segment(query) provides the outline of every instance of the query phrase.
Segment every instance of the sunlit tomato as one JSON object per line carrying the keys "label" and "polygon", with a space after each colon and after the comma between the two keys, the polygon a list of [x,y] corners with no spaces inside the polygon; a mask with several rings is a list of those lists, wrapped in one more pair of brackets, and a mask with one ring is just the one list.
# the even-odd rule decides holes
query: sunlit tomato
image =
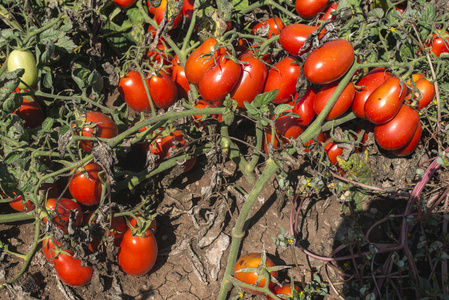
{"label": "sunlit tomato", "polygon": [[[343,114],[351,107],[353,100],[355,96],[355,88],[352,82],[349,82],[344,89],[340,95],[327,115],[325,120],[332,120],[339,117]],[[314,110],[317,115],[319,115],[334,93],[338,86],[339,81],[322,86],[316,95],[314,106]]]}
{"label": "sunlit tomato", "polygon": [[88,284],[91,280],[93,273],[93,268],[90,266],[81,266],[82,260],[73,258],[73,252],[69,250],[64,250],[69,254],[61,253],[55,258],[53,262],[55,267],[56,272],[61,280],[65,283],[71,286],[82,286]]}
{"label": "sunlit tomato", "polygon": [[297,12],[302,18],[306,19],[310,19],[315,17],[319,13],[324,10],[327,4],[328,4],[328,0],[296,0],[295,3],[295,7]]}
{"label": "sunlit tomato", "polygon": [[188,93],[190,90],[190,86],[186,76],[184,68],[179,64],[177,62],[175,63],[174,63],[171,69],[171,77],[177,88],[178,94],[178,98],[181,98],[188,99]]}
{"label": "sunlit tomato", "polygon": [[[131,71],[126,74],[126,76],[120,79],[118,89],[121,95],[129,107],[138,112],[142,112],[150,110],[151,106],[145,89],[144,82],[139,72],[135,71]],[[147,81],[147,87],[148,85],[148,79]]]}
{"label": "sunlit tomato", "polygon": [[[433,84],[425,78],[422,78],[415,82],[415,84],[420,93],[417,92],[414,93],[413,100],[415,100],[419,98],[418,102],[418,106],[415,109],[420,110],[427,106],[433,99],[435,95],[435,88],[434,84]],[[411,99],[411,94],[410,94],[406,96],[405,100],[407,101]],[[422,98],[419,94],[422,93]]]}
{"label": "sunlit tomato", "polygon": [[432,40],[430,44],[432,52],[438,57],[443,53],[445,53],[449,52],[449,32],[445,31],[446,32],[442,32],[440,29],[438,33],[438,34],[433,33],[432,38]]}
{"label": "sunlit tomato", "polygon": [[146,230],[142,236],[133,235],[131,230],[129,228],[125,233],[120,245],[118,256],[118,264],[126,274],[133,276],[139,276],[144,275],[149,272],[156,262],[158,250],[157,242],[151,230]]}
{"label": "sunlit tomato", "polygon": [[[241,270],[247,268],[258,268],[261,263],[261,253],[249,253],[239,258],[234,267],[233,272],[233,276],[237,279],[248,284],[260,287],[264,287],[266,278],[256,272],[238,272]],[[267,257],[266,260],[266,267],[272,267],[275,265],[273,261]],[[261,294],[261,293],[247,288],[243,288],[244,291],[250,294]],[[273,277],[277,279],[278,275],[276,271],[270,271],[270,277]],[[269,285],[269,289],[273,288],[274,284],[275,283],[270,280]],[[259,283],[260,284],[255,285],[258,279],[262,278]]]}
{"label": "sunlit tomato", "polygon": [[[167,158],[171,156],[171,152],[185,146],[186,144],[184,139],[184,135],[181,131],[177,130],[176,129],[173,133],[168,136],[164,137],[161,142],[161,145],[163,152]],[[194,157],[186,161],[185,165],[184,172],[187,172],[192,169],[196,161],[196,157]]]}
{"label": "sunlit tomato", "polygon": [[[147,0],[147,6],[150,14],[154,15],[154,20],[159,24],[161,23],[165,15],[165,12],[167,4],[167,0],[161,0],[160,4],[158,7],[154,7],[151,3],[151,2]],[[182,19],[182,15],[180,11],[173,21],[173,24],[171,28],[174,28],[178,26]],[[171,21],[172,20],[167,20],[167,22]]]}
{"label": "sunlit tomato", "polygon": [[191,20],[193,15],[194,7],[195,0],[183,0],[183,5],[181,11],[184,16],[185,17]]}
{"label": "sunlit tomato", "polygon": [[374,124],[384,124],[393,118],[398,112],[402,105],[406,92],[406,86],[396,77],[392,77],[388,79],[371,93],[365,103],[364,110],[366,118],[367,119]]}
{"label": "sunlit tomato", "polygon": [[263,33],[267,26],[268,28],[268,38],[270,38],[274,35],[278,35],[281,33],[285,26],[280,18],[276,17],[272,18],[270,18],[257,24],[253,27],[252,32],[253,35],[257,35],[259,33]]}
{"label": "sunlit tomato", "polygon": [[[18,211],[32,211],[35,207],[32,201],[28,200],[25,201],[22,195],[18,195],[13,201],[9,202],[10,206],[14,209]],[[43,183],[41,187],[39,188],[39,192],[40,194],[44,194],[47,198],[54,198],[59,196],[58,188],[57,188],[56,184],[52,183]]]}
{"label": "sunlit tomato", "polygon": [[38,102],[34,99],[31,101],[26,98],[28,97],[23,97],[23,101],[20,107],[13,112],[16,114],[24,121],[24,128],[35,128],[41,126],[45,118],[44,114]]}
{"label": "sunlit tomato", "polygon": [[[275,285],[272,291],[273,291],[274,294],[281,299],[293,299],[293,295],[292,291],[291,286],[290,284],[285,284],[281,286]],[[301,289],[295,285],[294,288],[298,294],[300,297],[301,295]],[[273,300],[273,298],[267,295],[267,300]]]}
{"label": "sunlit tomato", "polygon": [[160,71],[149,78],[148,88],[149,88],[150,95],[155,105],[160,108],[168,108],[174,104],[177,100],[178,95],[177,88],[171,77],[166,73],[164,71]]}
{"label": "sunlit tomato", "polygon": [[325,84],[333,82],[341,78],[349,69],[352,65],[355,59],[354,50],[351,44],[345,40],[339,39],[337,40],[331,41],[324,43],[321,47],[314,50],[309,54],[304,64],[304,74],[309,81],[316,84]]}
{"label": "sunlit tomato", "polygon": [[105,178],[99,174],[104,170],[98,165],[92,161],[85,166],[77,171],[74,175],[69,184],[69,190],[72,195],[76,200],[84,205],[89,206],[95,205],[100,203],[102,191],[102,181],[101,177]]}
{"label": "sunlit tomato", "polygon": [[404,103],[397,114],[393,119],[386,123],[381,125],[376,125],[374,129],[374,136],[379,146],[386,150],[396,150],[405,146],[410,142],[415,133],[419,123],[419,116],[418,112],[406,105]]}
{"label": "sunlit tomato", "polygon": [[299,125],[304,127],[310,124],[313,120],[315,116],[314,105],[315,100],[316,96],[316,93],[314,89],[310,87],[308,87],[305,94],[301,99],[297,100],[297,94],[294,101],[296,103],[291,111],[301,117],[296,121]]}
{"label": "sunlit tomato", "polygon": [[300,48],[304,45],[305,41],[310,34],[318,28],[317,26],[312,26],[304,24],[292,24],[285,27],[281,32],[279,40],[283,48],[290,54],[296,56],[301,55],[309,50],[308,49],[304,50],[305,51],[300,52]]}
{"label": "sunlit tomato", "polygon": [[[53,217],[53,221],[56,226],[65,232],[66,232],[69,224],[69,219],[72,212],[76,215],[75,220],[72,227],[78,227],[82,224],[83,216],[83,212],[80,206],[74,201],[66,198],[61,198],[58,202],[58,198],[49,198],[46,202],[46,207],[49,213],[51,213]],[[44,222],[47,222],[46,216],[43,219]]]}
{"label": "sunlit tomato", "polygon": [[238,109],[246,109],[244,103],[245,101],[251,103],[257,95],[263,92],[264,87],[268,73],[266,65],[249,53],[245,53],[239,58],[242,63],[242,74],[237,84],[231,93],[231,98],[238,102]]}
{"label": "sunlit tomato", "polygon": [[338,148],[338,143],[334,142],[329,142],[325,145],[324,150],[327,155],[328,155],[329,159],[329,160],[333,165],[337,165],[338,161],[337,162],[337,157],[343,154],[343,149],[339,147]]}
{"label": "sunlit tomato", "polygon": [[135,4],[137,0],[114,0],[115,5],[116,5],[122,9],[127,9],[129,8]]}
{"label": "sunlit tomato", "polygon": [[27,86],[32,87],[37,83],[38,71],[35,58],[33,54],[28,50],[12,50],[6,60],[7,68],[8,72],[11,72],[17,69],[23,68],[25,71],[21,78],[22,82],[19,84],[18,88],[23,89],[27,88]]}
{"label": "sunlit tomato", "polygon": [[[189,82],[195,85],[198,85],[203,74],[214,62],[214,56],[216,59],[221,52],[217,50],[214,54],[214,47],[217,42],[214,38],[208,38],[197,48],[191,53],[186,62],[185,67],[185,73],[187,78]],[[212,55],[205,55],[210,54]]]}
{"label": "sunlit tomato", "polygon": [[[113,120],[108,116],[100,112],[93,111],[89,111],[80,117],[85,118],[84,123],[85,124],[82,130],[82,136],[87,137],[92,137],[94,133],[94,135],[99,138],[107,138],[105,139],[113,138],[118,135],[118,130],[117,126]],[[80,145],[82,149],[91,153],[93,145],[97,142],[85,141],[81,141]],[[94,124],[94,126],[91,125]]]}
{"label": "sunlit tomato", "polygon": [[53,262],[53,261],[55,257],[55,243],[58,247],[61,246],[61,243],[57,241],[53,238],[49,237],[46,238],[45,237],[42,243],[42,250],[44,255],[49,262]]}
{"label": "sunlit tomato", "polygon": [[[216,108],[219,106],[217,106],[212,103],[207,102],[202,100],[198,100],[195,105],[195,107],[200,109],[209,108]],[[222,115],[220,114],[212,114],[210,116],[220,122],[222,121]],[[204,115],[194,115],[193,117],[195,121],[195,122],[199,123],[202,120],[203,116]]]}
{"label": "sunlit tomato", "polygon": [[286,103],[292,99],[296,92],[296,83],[301,70],[300,66],[292,56],[288,56],[277,63],[269,70],[266,82],[264,89],[264,92],[269,92],[277,89],[279,90],[275,98],[272,102],[276,104]]}
{"label": "sunlit tomato", "polygon": [[407,156],[414,152],[414,151],[418,145],[421,139],[422,131],[422,126],[420,122],[419,122],[416,130],[412,138],[407,144],[400,148],[396,150],[393,150],[392,153],[397,156],[402,157]]}
{"label": "sunlit tomato", "polygon": [[362,88],[358,92],[357,90],[352,106],[352,110],[357,117],[362,118],[366,118],[364,109],[365,103],[371,93],[381,85],[389,78],[393,76],[391,73],[385,70],[385,68],[376,68],[371,71],[366,75],[359,80],[356,85]]}
{"label": "sunlit tomato", "polygon": [[227,94],[230,94],[239,81],[242,71],[241,66],[232,60],[223,55],[218,58],[216,64],[211,65],[203,74],[199,83],[199,91],[204,101],[212,102],[221,101],[225,98]]}
{"label": "sunlit tomato", "polygon": [[332,4],[328,6],[326,10],[324,11],[324,15],[320,17],[320,20],[325,21],[332,21],[336,19],[336,15],[332,15],[331,13],[336,11],[338,7],[338,4],[336,3],[332,3]]}

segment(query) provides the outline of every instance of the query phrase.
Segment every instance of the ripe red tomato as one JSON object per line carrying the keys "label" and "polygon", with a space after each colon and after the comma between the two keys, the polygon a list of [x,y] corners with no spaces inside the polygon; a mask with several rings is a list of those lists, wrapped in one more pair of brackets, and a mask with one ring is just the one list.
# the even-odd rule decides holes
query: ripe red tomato
{"label": "ripe red tomato", "polygon": [[419,122],[416,130],[411,140],[407,144],[400,148],[396,150],[391,151],[394,155],[402,157],[410,155],[415,150],[418,145],[421,138],[422,132],[422,126],[420,122]]}
{"label": "ripe red tomato", "polygon": [[176,86],[171,77],[166,73],[161,71],[149,78],[148,85],[150,95],[155,105],[160,108],[168,108],[174,104],[177,100],[178,95]]}
{"label": "ripe red tomato", "polygon": [[173,65],[171,69],[171,77],[177,88],[178,96],[178,98],[181,98],[188,99],[188,92],[190,91],[190,87],[189,82],[187,79],[184,68],[180,65],[176,57],[172,60]]}
{"label": "ripe red tomato", "polygon": [[415,133],[419,123],[419,116],[418,112],[406,105],[404,103],[397,114],[393,119],[386,123],[381,125],[376,125],[374,129],[374,136],[379,146],[386,150],[396,150],[405,146],[410,142]]}
{"label": "ripe red tomato", "polygon": [[44,255],[49,262],[53,262],[55,257],[55,243],[58,247],[62,244],[54,239],[55,238],[48,237],[44,239],[42,245],[42,250]]}
{"label": "ripe red tomato", "polygon": [[193,15],[194,7],[195,0],[183,0],[183,5],[181,11],[184,16],[185,17],[191,20]]}
{"label": "ripe red tomato", "polygon": [[[262,278],[257,286],[260,287],[264,287],[266,278],[264,278],[256,272],[237,272],[240,270],[247,268],[258,268],[261,263],[261,253],[250,253],[241,257],[236,263],[233,270],[233,276],[237,279],[248,284],[256,286],[256,283],[259,276]],[[266,267],[272,267],[275,265],[273,261],[267,257],[266,260]],[[259,294],[261,293],[250,289],[242,288],[246,293],[253,294]],[[273,277],[277,279],[278,275],[276,271],[271,271],[270,274]],[[270,280],[269,285],[269,289],[273,288],[274,284],[275,283]]]}
{"label": "ripe red tomato", "polygon": [[332,21],[336,19],[336,15],[332,15],[331,13],[337,10],[338,6],[338,4],[336,3],[332,3],[331,5],[327,7],[328,8],[324,11],[324,15],[320,17],[320,20],[325,21]]}
{"label": "ripe red tomato", "polygon": [[225,98],[227,94],[230,94],[239,81],[242,71],[241,66],[230,59],[223,55],[217,58],[217,63],[212,65],[205,71],[200,80],[199,85],[199,91],[204,101],[212,102],[221,101]]}
{"label": "ripe red tomato", "polygon": [[[214,53],[214,47],[217,42],[214,38],[208,38],[197,48],[191,53],[186,62],[185,67],[185,73],[187,78],[189,82],[195,85],[198,85],[203,74],[214,62],[214,56],[216,59],[221,51]],[[212,54],[212,56],[203,56],[206,54]]]}
{"label": "ripe red tomato", "polygon": [[323,11],[328,3],[328,0],[296,0],[295,3],[295,7],[297,12],[302,18],[306,19],[310,19],[316,17],[319,12]]}
{"label": "ripe red tomato", "polygon": [[[200,109],[207,108],[214,108],[219,107],[211,103],[202,100],[198,100],[195,105],[195,107]],[[202,120],[203,116],[204,115],[194,115],[193,117],[195,122],[199,123]],[[220,122],[222,121],[222,115],[220,114],[214,114],[210,116]]]}
{"label": "ripe red tomato", "polygon": [[[282,140],[284,143],[288,143],[290,138],[296,139],[297,138],[303,133],[304,129],[297,122],[298,118],[296,118],[289,116],[283,115],[285,116],[281,116],[276,120],[275,125],[275,127],[277,134],[281,136]],[[291,113],[291,110],[287,110],[286,112],[290,111]]]}
{"label": "ripe red tomato", "polygon": [[304,74],[309,81],[315,84],[325,84],[333,82],[339,79],[349,70],[355,59],[354,50],[351,44],[345,40],[340,39],[332,41],[324,43],[321,47],[314,50],[309,54],[304,64]]}
{"label": "ripe red tomato", "polygon": [[149,272],[156,262],[158,249],[156,239],[150,229],[146,230],[143,236],[134,236],[129,228],[125,233],[120,245],[118,256],[118,264],[127,275],[138,276],[144,275]]}
{"label": "ripe red tomato", "polygon": [[324,148],[325,153],[328,155],[330,161],[333,165],[337,165],[338,161],[337,162],[337,157],[343,154],[343,149],[338,147],[338,143],[334,142],[330,142],[326,144]]}
{"label": "ripe red tomato", "polygon": [[449,32],[445,31],[446,32],[442,32],[442,30],[439,30],[439,34],[435,34],[435,32],[432,36],[432,40],[430,44],[432,52],[438,57],[443,53],[445,53],[449,52]]}
{"label": "ripe red tomato", "polygon": [[[334,104],[332,108],[326,116],[326,120],[332,120],[339,117],[347,111],[351,106],[355,96],[355,88],[352,82],[349,82]],[[314,110],[317,115],[319,115],[334,93],[337,87],[338,87],[339,81],[324,85],[323,85],[318,92],[315,99],[314,106]]]}
{"label": "ripe red tomato", "polygon": [[155,49],[153,51],[149,50],[148,51],[146,55],[146,59],[148,59],[152,62],[156,62],[160,65],[162,64],[166,65],[169,64],[169,61],[166,54],[166,49],[164,43],[160,42],[162,41],[160,39],[159,42]]}
{"label": "ripe red tomato", "polygon": [[[30,211],[34,210],[34,206],[35,207],[33,202],[29,200],[24,201],[24,199],[22,195],[18,195],[13,201],[9,202],[10,206],[14,209],[21,212],[24,211]],[[55,183],[43,183],[41,187],[39,189],[39,193],[41,193],[47,196],[47,198],[55,198],[59,196],[58,188],[57,187]]]}
{"label": "ripe red tomato", "polygon": [[360,79],[356,85],[361,87],[360,91],[356,93],[352,106],[352,110],[357,117],[365,119],[366,118],[364,109],[366,101],[371,93],[381,85],[389,78],[393,76],[391,73],[385,70],[385,68],[376,68],[371,71],[366,75]]}
{"label": "ripe red tomato", "polygon": [[[82,224],[83,216],[83,212],[81,208],[75,201],[65,198],[61,198],[58,203],[58,198],[49,198],[46,202],[46,207],[49,213],[51,213],[53,217],[53,221],[56,226],[62,230],[67,233],[67,229],[69,222],[70,215],[72,211],[76,214],[76,218],[74,222],[73,227],[78,227]],[[44,222],[47,222],[46,216],[43,219]]]}
{"label": "ripe red tomato", "polygon": [[160,163],[166,156],[162,148],[162,141],[163,137],[159,134],[148,144],[148,151],[151,151],[152,154],[157,156],[159,157],[156,161],[156,163]]}
{"label": "ripe red tomato", "polygon": [[102,191],[102,177],[104,181],[104,177],[99,175],[103,170],[99,165],[93,162],[90,162],[85,166],[77,171],[74,175],[72,179],[69,184],[69,190],[72,195],[76,200],[84,205],[89,206],[95,205],[100,203]]}
{"label": "ripe red tomato", "polygon": [[[90,111],[81,116],[81,118],[85,117],[85,127],[83,127],[81,135],[85,137],[92,137],[95,132],[95,137],[102,138],[113,138],[118,135],[118,130],[117,126],[113,120],[108,116],[100,112],[93,111]],[[88,152],[92,152],[93,144],[96,142],[86,141],[81,141],[80,145],[82,149]],[[91,126],[92,122],[96,126]]]}
{"label": "ripe red tomato", "polygon": [[[131,71],[126,74],[126,76],[120,79],[118,89],[121,95],[129,107],[138,112],[142,112],[147,111],[151,109],[150,103],[145,90],[144,83],[141,76],[139,72],[135,71]],[[146,80],[148,87],[148,80]]]}
{"label": "ripe red tomato", "polygon": [[89,266],[81,266],[82,260],[73,258],[73,252],[69,250],[65,250],[68,254],[61,253],[55,258],[53,262],[57,273],[59,278],[65,283],[71,286],[82,286],[88,284],[91,280],[93,273],[93,268]]}
{"label": "ripe red tomato", "polygon": [[314,105],[315,100],[316,96],[316,93],[314,89],[310,87],[308,87],[306,92],[302,98],[297,101],[297,94],[294,101],[295,103],[292,112],[297,114],[301,117],[296,121],[299,125],[304,127],[310,124],[313,120],[315,116]]}
{"label": "ripe red tomato", "polygon": [[[427,106],[433,99],[435,95],[435,88],[434,84],[429,81],[425,78],[421,78],[415,82],[415,84],[418,89],[422,94],[422,96],[420,99],[420,94],[417,92],[414,93],[413,99],[415,100],[419,98],[417,110],[420,110]],[[408,101],[411,99],[411,94],[408,94],[405,98],[406,101],[410,102],[412,101]]]}
{"label": "ripe red tomato", "polygon": [[115,5],[116,5],[122,9],[127,9],[129,8],[135,4],[137,0],[114,0]]}
{"label": "ripe red tomato", "polygon": [[252,30],[252,34],[255,35],[261,30],[260,28],[264,27],[264,28],[268,26],[268,39],[272,37],[274,35],[278,35],[281,33],[285,26],[282,21],[279,17],[273,17],[275,18],[270,18],[255,25]]}
{"label": "ripe red tomato", "polygon": [[238,82],[235,87],[231,93],[232,99],[238,102],[238,109],[246,109],[244,103],[245,101],[251,103],[257,95],[263,92],[264,87],[268,73],[266,65],[258,59],[254,57],[251,53],[244,53],[239,60],[243,62],[242,69],[242,74]]}
{"label": "ripe red tomato", "polygon": [[396,77],[392,77],[388,79],[371,93],[367,99],[364,108],[366,118],[371,122],[375,124],[384,124],[392,119],[398,112],[402,105],[406,92],[406,86]]}
{"label": "ripe red tomato", "polygon": [[[282,299],[293,299],[293,295],[292,291],[291,286],[290,284],[285,284],[281,286],[275,285],[272,291],[277,296]],[[300,297],[301,295],[301,289],[295,285],[294,288],[298,294]],[[273,298],[267,295],[267,300],[273,300]]]}
{"label": "ripe red tomato", "polygon": [[[147,6],[150,14],[154,15],[154,19],[157,23],[159,25],[163,19],[165,15],[165,12],[167,4],[167,0],[161,0],[160,4],[158,7],[154,7],[151,3],[151,2],[147,0]],[[181,10],[174,20],[171,29],[172,29],[178,26],[182,19],[182,17]],[[167,22],[169,21],[168,19]]]}
{"label": "ripe red tomato", "polygon": [[13,112],[16,114],[24,121],[24,128],[35,128],[41,126],[45,118],[44,114],[38,102],[32,97],[32,102],[27,97],[23,97],[23,101],[21,106]]}
{"label": "ripe red tomato", "polygon": [[269,70],[266,82],[264,89],[264,92],[269,92],[277,89],[279,90],[275,98],[272,102],[276,104],[286,103],[292,99],[296,92],[296,82],[301,70],[300,66],[292,56],[288,56],[277,63]]}
{"label": "ripe red tomato", "polygon": [[307,49],[299,53],[301,47],[304,45],[305,41],[310,34],[318,28],[318,26],[312,26],[304,24],[292,24],[285,27],[281,32],[279,40],[283,48],[290,54],[295,56],[299,56],[308,51]]}

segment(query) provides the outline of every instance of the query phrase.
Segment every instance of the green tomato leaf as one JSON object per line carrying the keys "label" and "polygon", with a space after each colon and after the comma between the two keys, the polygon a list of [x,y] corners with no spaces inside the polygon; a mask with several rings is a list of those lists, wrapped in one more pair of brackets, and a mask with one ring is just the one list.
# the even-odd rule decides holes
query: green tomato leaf
{"label": "green tomato leaf", "polygon": [[289,109],[292,109],[292,106],[288,104],[281,104],[276,106],[274,112],[276,116],[278,116],[284,112],[285,111]]}
{"label": "green tomato leaf", "polygon": [[18,69],[11,72],[9,72],[0,77],[0,103],[6,99],[11,96],[11,95],[19,85],[20,81],[20,77],[24,74],[25,70],[23,69]]}
{"label": "green tomato leaf", "polygon": [[260,107],[259,108],[267,105],[272,102],[275,98],[279,90],[277,89],[272,91],[260,94],[256,96],[253,102],[256,106],[256,107]]}
{"label": "green tomato leaf", "polygon": [[225,21],[230,21],[231,19],[232,13],[234,9],[234,7],[232,1],[222,0],[216,0],[216,2],[218,9],[218,15]]}
{"label": "green tomato leaf", "polygon": [[234,10],[238,11],[243,9],[249,6],[249,4],[248,0],[233,0],[233,2]]}
{"label": "green tomato leaf", "polygon": [[370,19],[379,20],[384,17],[384,10],[381,8],[376,8],[374,9],[369,11],[368,14],[368,20],[370,21],[374,21]]}

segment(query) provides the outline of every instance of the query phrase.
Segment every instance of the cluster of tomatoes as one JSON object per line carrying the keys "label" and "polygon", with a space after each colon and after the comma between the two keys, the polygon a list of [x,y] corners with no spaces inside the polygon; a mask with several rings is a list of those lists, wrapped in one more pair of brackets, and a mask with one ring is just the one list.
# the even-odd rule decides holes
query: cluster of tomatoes
{"label": "cluster of tomatoes", "polygon": [[[301,289],[297,286],[293,284],[284,284],[280,285],[275,283],[278,279],[278,270],[282,269],[283,267],[276,266],[274,262],[268,257],[259,253],[249,253],[240,257],[234,266],[233,273],[234,278],[244,283],[257,287],[263,287],[267,284],[265,276],[269,274],[268,288],[273,292],[273,294],[282,299],[293,298],[294,293],[299,298],[302,294]],[[248,294],[259,295],[264,293],[253,289],[244,287],[241,290]],[[273,299],[269,294],[265,299],[269,300]]]}

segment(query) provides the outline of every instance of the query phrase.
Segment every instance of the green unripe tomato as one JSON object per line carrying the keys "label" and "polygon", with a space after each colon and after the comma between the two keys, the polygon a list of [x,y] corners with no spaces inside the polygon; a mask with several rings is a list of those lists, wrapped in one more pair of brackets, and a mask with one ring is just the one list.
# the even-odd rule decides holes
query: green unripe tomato
{"label": "green unripe tomato", "polygon": [[23,83],[21,82],[18,87],[21,89],[25,89],[27,86],[24,84],[25,82],[28,86],[33,87],[37,82],[38,72],[36,64],[36,60],[33,54],[28,50],[13,50],[10,54],[7,59],[7,68],[8,72],[11,72],[22,67],[25,71],[24,75],[20,78],[24,83]]}

